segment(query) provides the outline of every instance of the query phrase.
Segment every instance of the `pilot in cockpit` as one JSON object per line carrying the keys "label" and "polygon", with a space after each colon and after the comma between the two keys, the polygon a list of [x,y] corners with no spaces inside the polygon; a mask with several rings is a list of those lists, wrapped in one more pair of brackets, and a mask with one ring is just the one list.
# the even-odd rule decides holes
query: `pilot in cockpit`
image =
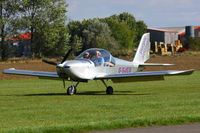
{"label": "pilot in cockpit", "polygon": [[101,57],[101,54],[98,50],[96,51],[95,52],[96,59],[94,61],[95,66],[102,66],[100,67],[104,66],[104,62],[105,62],[103,57]]}
{"label": "pilot in cockpit", "polygon": [[83,57],[83,58],[88,59],[89,59],[90,54],[88,53],[90,52],[86,52]]}

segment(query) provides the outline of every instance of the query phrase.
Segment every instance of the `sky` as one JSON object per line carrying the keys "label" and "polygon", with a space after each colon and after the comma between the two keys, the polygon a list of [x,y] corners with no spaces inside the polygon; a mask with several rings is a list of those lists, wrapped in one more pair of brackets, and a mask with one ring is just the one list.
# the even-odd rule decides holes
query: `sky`
{"label": "sky", "polygon": [[84,19],[88,19],[97,17],[101,18],[108,17],[114,14],[119,14],[123,12],[127,12],[133,15],[136,19],[137,20],[142,20],[146,23],[148,27],[175,27],[191,25],[195,26],[200,25],[200,0],[66,0],[66,1],[69,5],[67,9],[68,11],[67,15],[70,20],[77,20],[81,21]]}

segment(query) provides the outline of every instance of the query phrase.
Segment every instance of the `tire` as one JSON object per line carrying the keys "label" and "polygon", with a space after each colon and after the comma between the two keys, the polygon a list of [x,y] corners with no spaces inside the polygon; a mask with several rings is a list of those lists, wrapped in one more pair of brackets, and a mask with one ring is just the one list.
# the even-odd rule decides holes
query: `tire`
{"label": "tire", "polygon": [[73,86],[69,86],[71,87],[68,87],[67,91],[67,95],[72,95],[76,94],[76,88]]}
{"label": "tire", "polygon": [[106,90],[106,94],[108,95],[112,95],[113,93],[113,88],[110,86],[108,86]]}

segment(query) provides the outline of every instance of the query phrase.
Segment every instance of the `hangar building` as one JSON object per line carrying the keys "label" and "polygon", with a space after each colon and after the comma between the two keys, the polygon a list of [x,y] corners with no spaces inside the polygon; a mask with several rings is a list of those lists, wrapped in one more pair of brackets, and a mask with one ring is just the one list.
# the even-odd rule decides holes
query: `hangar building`
{"label": "hangar building", "polygon": [[162,43],[167,44],[171,44],[175,45],[175,40],[178,40],[178,33],[177,31],[169,30],[154,28],[147,28],[147,32],[151,33],[150,34],[150,41],[152,45],[151,44],[151,49],[154,50],[155,48],[153,44],[156,42],[158,42],[158,44],[162,42]]}
{"label": "hangar building", "polygon": [[181,40],[179,42],[183,43],[186,40],[190,37],[196,38],[200,40],[200,26],[187,26],[183,27],[171,27],[155,28],[149,28],[148,26],[147,30],[150,34],[151,49],[154,51],[155,49],[155,42],[159,43],[158,44],[158,45],[162,42],[164,44],[173,44],[175,47],[175,43],[177,40]]}
{"label": "hangar building", "polygon": [[183,42],[189,37],[191,37],[196,38],[200,40],[200,26],[195,26],[197,27],[191,26],[186,26],[184,31],[181,33],[179,33],[179,41],[180,39],[182,43]]}

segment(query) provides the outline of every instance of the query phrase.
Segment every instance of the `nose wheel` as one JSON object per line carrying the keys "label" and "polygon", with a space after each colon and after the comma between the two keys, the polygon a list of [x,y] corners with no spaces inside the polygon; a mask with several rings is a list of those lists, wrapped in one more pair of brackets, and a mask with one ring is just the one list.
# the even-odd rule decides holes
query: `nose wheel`
{"label": "nose wheel", "polygon": [[76,87],[75,86],[72,86],[68,87],[67,91],[67,95],[72,95],[76,94]]}

